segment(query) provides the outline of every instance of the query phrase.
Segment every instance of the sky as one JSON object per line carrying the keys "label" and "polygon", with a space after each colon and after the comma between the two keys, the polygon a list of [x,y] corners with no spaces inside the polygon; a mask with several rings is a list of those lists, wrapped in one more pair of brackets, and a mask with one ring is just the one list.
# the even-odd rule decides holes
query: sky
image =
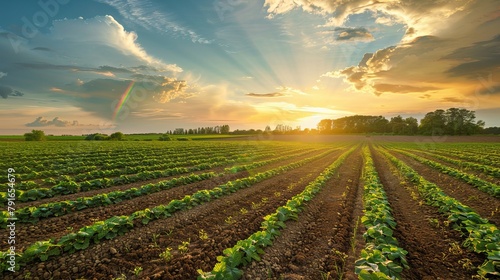
{"label": "sky", "polygon": [[52,134],[79,134],[121,132],[128,133],[163,132],[175,129],[228,124],[231,129],[262,129],[282,124],[314,129],[321,119],[354,115],[411,116],[422,118],[427,112],[454,107],[475,111],[477,119],[485,120],[487,126],[500,126],[500,2],[496,0],[351,0],[223,0],[207,1],[185,0],[42,0],[38,1],[5,1],[1,3],[0,32],[0,134],[21,134],[38,128]]}

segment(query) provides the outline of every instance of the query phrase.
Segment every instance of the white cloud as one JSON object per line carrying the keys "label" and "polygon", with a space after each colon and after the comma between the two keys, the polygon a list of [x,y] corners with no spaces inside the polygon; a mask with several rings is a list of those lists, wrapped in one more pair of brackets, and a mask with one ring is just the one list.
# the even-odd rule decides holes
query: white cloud
{"label": "white cloud", "polygon": [[154,29],[155,31],[166,32],[164,31],[190,38],[193,43],[210,44],[211,41],[202,37],[194,31],[177,23],[168,16],[157,9],[147,0],[98,0],[99,2],[104,3],[113,7],[125,18],[149,30]]}
{"label": "white cloud", "polygon": [[[64,53],[73,57],[81,57],[83,54],[90,57],[97,56],[104,60],[99,61],[100,65],[106,65],[105,61],[111,60],[110,65],[119,65],[131,60],[135,60],[168,71],[181,73],[182,69],[176,65],[163,63],[162,61],[148,54],[137,41],[138,35],[134,32],[126,31],[123,26],[110,15],[98,16],[94,18],[85,20],[73,20],[69,19],[54,21],[50,34],[41,37],[40,43],[51,45],[51,48]],[[122,53],[121,59],[127,58],[118,63],[118,59],[106,58],[110,51],[105,49],[107,47]],[[103,49],[103,53],[100,55],[95,51],[95,47]],[[88,51],[84,50],[86,46],[90,49]],[[111,57],[118,57],[116,53]],[[60,43],[64,48],[58,47]]]}
{"label": "white cloud", "polygon": [[6,74],[8,73],[0,72],[0,73],[0,79],[8,75]]}
{"label": "white cloud", "polygon": [[[490,97],[488,102],[486,95],[475,89],[482,86],[478,80],[493,76],[488,86],[493,87],[499,84],[498,79],[494,74],[500,70],[499,66],[500,56],[493,50],[499,47],[498,25],[500,21],[497,2],[490,0],[482,1],[460,1],[423,3],[420,7],[415,1],[408,1],[395,4],[391,17],[403,18],[397,10],[405,6],[407,13],[404,23],[408,26],[406,37],[397,45],[380,49],[373,53],[366,53],[357,65],[325,73],[324,77],[343,77],[345,82],[352,86],[352,90],[380,95],[384,93],[424,95],[426,99],[438,102],[449,101],[451,96],[463,100],[476,100],[468,107],[475,110],[481,107],[491,107],[498,98]],[[420,14],[420,22],[413,22],[417,14]],[[388,1],[382,9],[387,9]]]}
{"label": "white cloud", "polygon": [[306,12],[320,14],[328,18],[327,22],[324,26],[342,26],[351,15],[358,14],[368,11],[373,13],[382,15],[378,23],[389,25],[396,22],[403,23],[412,28],[416,31],[410,39],[419,36],[428,34],[432,31],[436,31],[449,26],[448,20],[454,15],[470,8],[475,1],[466,0],[452,1],[418,0],[408,0],[404,1],[394,0],[379,1],[365,0],[352,0],[348,1],[332,0],[266,0],[264,4],[271,18],[279,14],[284,14],[296,8],[300,8]]}

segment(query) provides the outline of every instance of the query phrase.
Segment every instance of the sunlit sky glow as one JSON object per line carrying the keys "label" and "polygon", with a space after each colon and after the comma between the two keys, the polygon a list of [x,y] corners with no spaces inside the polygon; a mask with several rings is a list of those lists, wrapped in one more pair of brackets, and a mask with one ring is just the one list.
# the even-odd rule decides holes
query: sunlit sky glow
{"label": "sunlit sky glow", "polygon": [[188,128],[229,124],[232,130],[254,128],[258,129],[279,124],[314,128],[321,119],[359,114],[382,115],[388,118],[396,115],[422,117],[428,111],[458,107],[476,111],[477,118],[486,121],[486,126],[500,126],[500,4],[494,0],[468,0],[446,1],[423,0],[383,1],[361,0],[346,1],[332,0],[199,1],[109,0],[86,1],[80,0],[44,0],[40,1],[6,1],[0,5],[4,12],[0,18],[0,126],[2,134],[20,134],[36,128],[55,134],[81,134],[118,131],[127,133],[162,132],[180,127]]}

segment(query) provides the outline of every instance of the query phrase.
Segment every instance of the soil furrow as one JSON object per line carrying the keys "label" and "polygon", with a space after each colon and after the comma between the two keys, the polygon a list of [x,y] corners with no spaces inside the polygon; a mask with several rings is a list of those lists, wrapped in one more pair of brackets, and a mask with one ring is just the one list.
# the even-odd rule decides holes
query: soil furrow
{"label": "soil furrow", "polygon": [[442,165],[459,170],[464,173],[466,173],[474,175],[485,181],[487,181],[494,184],[500,184],[500,179],[488,175],[482,172],[469,167],[461,167],[449,162],[436,158],[431,155],[419,152],[420,151],[413,150],[411,151],[407,151],[420,157],[424,158],[428,160],[434,161],[441,164]]}
{"label": "soil furrow", "polygon": [[[101,279],[111,279],[123,273],[129,277],[133,275],[134,267],[145,267],[144,273],[160,273],[162,279],[191,279],[196,276],[195,268],[199,267],[207,269],[216,262],[216,256],[222,254],[222,250],[233,245],[239,240],[246,237],[259,228],[263,216],[275,210],[278,204],[282,204],[307,184],[307,180],[301,180],[302,177],[312,177],[308,174],[317,175],[340,154],[340,151],[335,151],[306,165],[271,178],[248,188],[240,190],[236,193],[202,205],[189,210],[180,212],[167,219],[153,221],[147,225],[135,228],[125,235],[90,247],[86,250],[70,255],[65,254],[43,263],[22,269],[11,279],[21,279],[21,275],[30,271],[32,276],[45,274],[45,267],[54,272],[49,275],[55,279],[67,279],[68,275],[72,277],[83,277]],[[159,253],[165,250],[166,245],[177,249],[177,244],[190,239],[189,254],[177,256],[168,264],[160,262]],[[201,228],[210,236],[206,241],[202,241],[197,237]],[[262,202],[262,197],[267,197],[268,201],[256,209],[252,209],[252,202],[257,203]],[[300,182],[290,193],[284,185]],[[234,213],[240,213],[241,208],[247,209],[249,213],[236,216]],[[225,221],[229,216],[233,216],[233,223],[229,224]],[[149,246],[154,244],[154,238],[159,247]],[[274,192],[281,192],[279,197]],[[179,254],[173,250],[174,256]],[[170,267],[176,267],[173,271]]]}
{"label": "soil furrow", "polygon": [[[174,199],[180,199],[199,190],[213,188],[228,181],[240,179],[267,169],[270,169],[290,163],[298,160],[298,158],[295,157],[282,161],[274,163],[248,171],[240,172],[233,174],[227,174],[221,177],[217,177],[202,181],[186,185],[179,186],[174,188],[120,202],[120,203],[92,208],[89,208],[62,216],[44,219],[35,224],[18,224],[16,230],[19,237],[16,241],[18,248],[22,248],[36,241],[45,240],[52,238],[58,239],[64,235],[79,229],[96,221],[108,219],[113,216],[125,215],[129,215],[136,211],[147,208],[151,208],[161,204],[165,204]],[[8,246],[6,240],[2,240],[2,244],[0,250],[5,250]],[[7,229],[1,229],[0,234],[7,233]],[[301,157],[302,158],[312,156],[311,152]],[[323,150],[312,153],[319,155]]]}
{"label": "soil furrow", "polygon": [[344,265],[351,249],[350,243],[355,223],[356,206],[360,207],[360,204],[356,205],[356,201],[360,199],[360,184],[359,180],[362,166],[362,161],[359,149],[346,159],[334,176],[314,199],[308,203],[304,211],[299,216],[298,221],[287,222],[287,226],[277,238],[272,246],[267,248],[260,262],[254,262],[249,266],[244,268],[244,279],[320,279],[324,276],[329,275],[334,279],[343,273],[345,277]]}
{"label": "soil furrow", "polygon": [[[410,268],[403,271],[402,278],[411,280],[452,279],[469,279],[476,274],[473,267],[482,264],[485,258],[457,246],[463,241],[458,232],[445,225],[446,218],[441,215],[436,208],[422,203],[415,186],[407,183],[397,175],[397,170],[379,153],[371,149],[376,168],[392,209],[392,213],[397,223],[394,235],[402,248],[408,251],[407,259]],[[469,263],[469,266],[462,266]]]}
{"label": "soil furrow", "polygon": [[480,216],[487,219],[498,226],[500,225],[500,199],[491,196],[464,182],[442,173],[411,158],[393,151],[390,151],[392,155],[403,161],[427,180],[437,185],[448,195],[467,205],[476,211]]}

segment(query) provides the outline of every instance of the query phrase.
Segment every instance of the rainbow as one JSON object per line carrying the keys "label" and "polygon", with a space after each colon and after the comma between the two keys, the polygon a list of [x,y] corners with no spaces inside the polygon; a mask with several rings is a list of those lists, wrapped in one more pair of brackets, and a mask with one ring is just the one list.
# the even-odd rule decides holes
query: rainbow
{"label": "rainbow", "polygon": [[135,81],[131,81],[122,95],[114,110],[113,116],[113,120],[115,120],[116,117],[120,112],[123,107],[123,106],[127,101],[129,98],[135,84]]}

